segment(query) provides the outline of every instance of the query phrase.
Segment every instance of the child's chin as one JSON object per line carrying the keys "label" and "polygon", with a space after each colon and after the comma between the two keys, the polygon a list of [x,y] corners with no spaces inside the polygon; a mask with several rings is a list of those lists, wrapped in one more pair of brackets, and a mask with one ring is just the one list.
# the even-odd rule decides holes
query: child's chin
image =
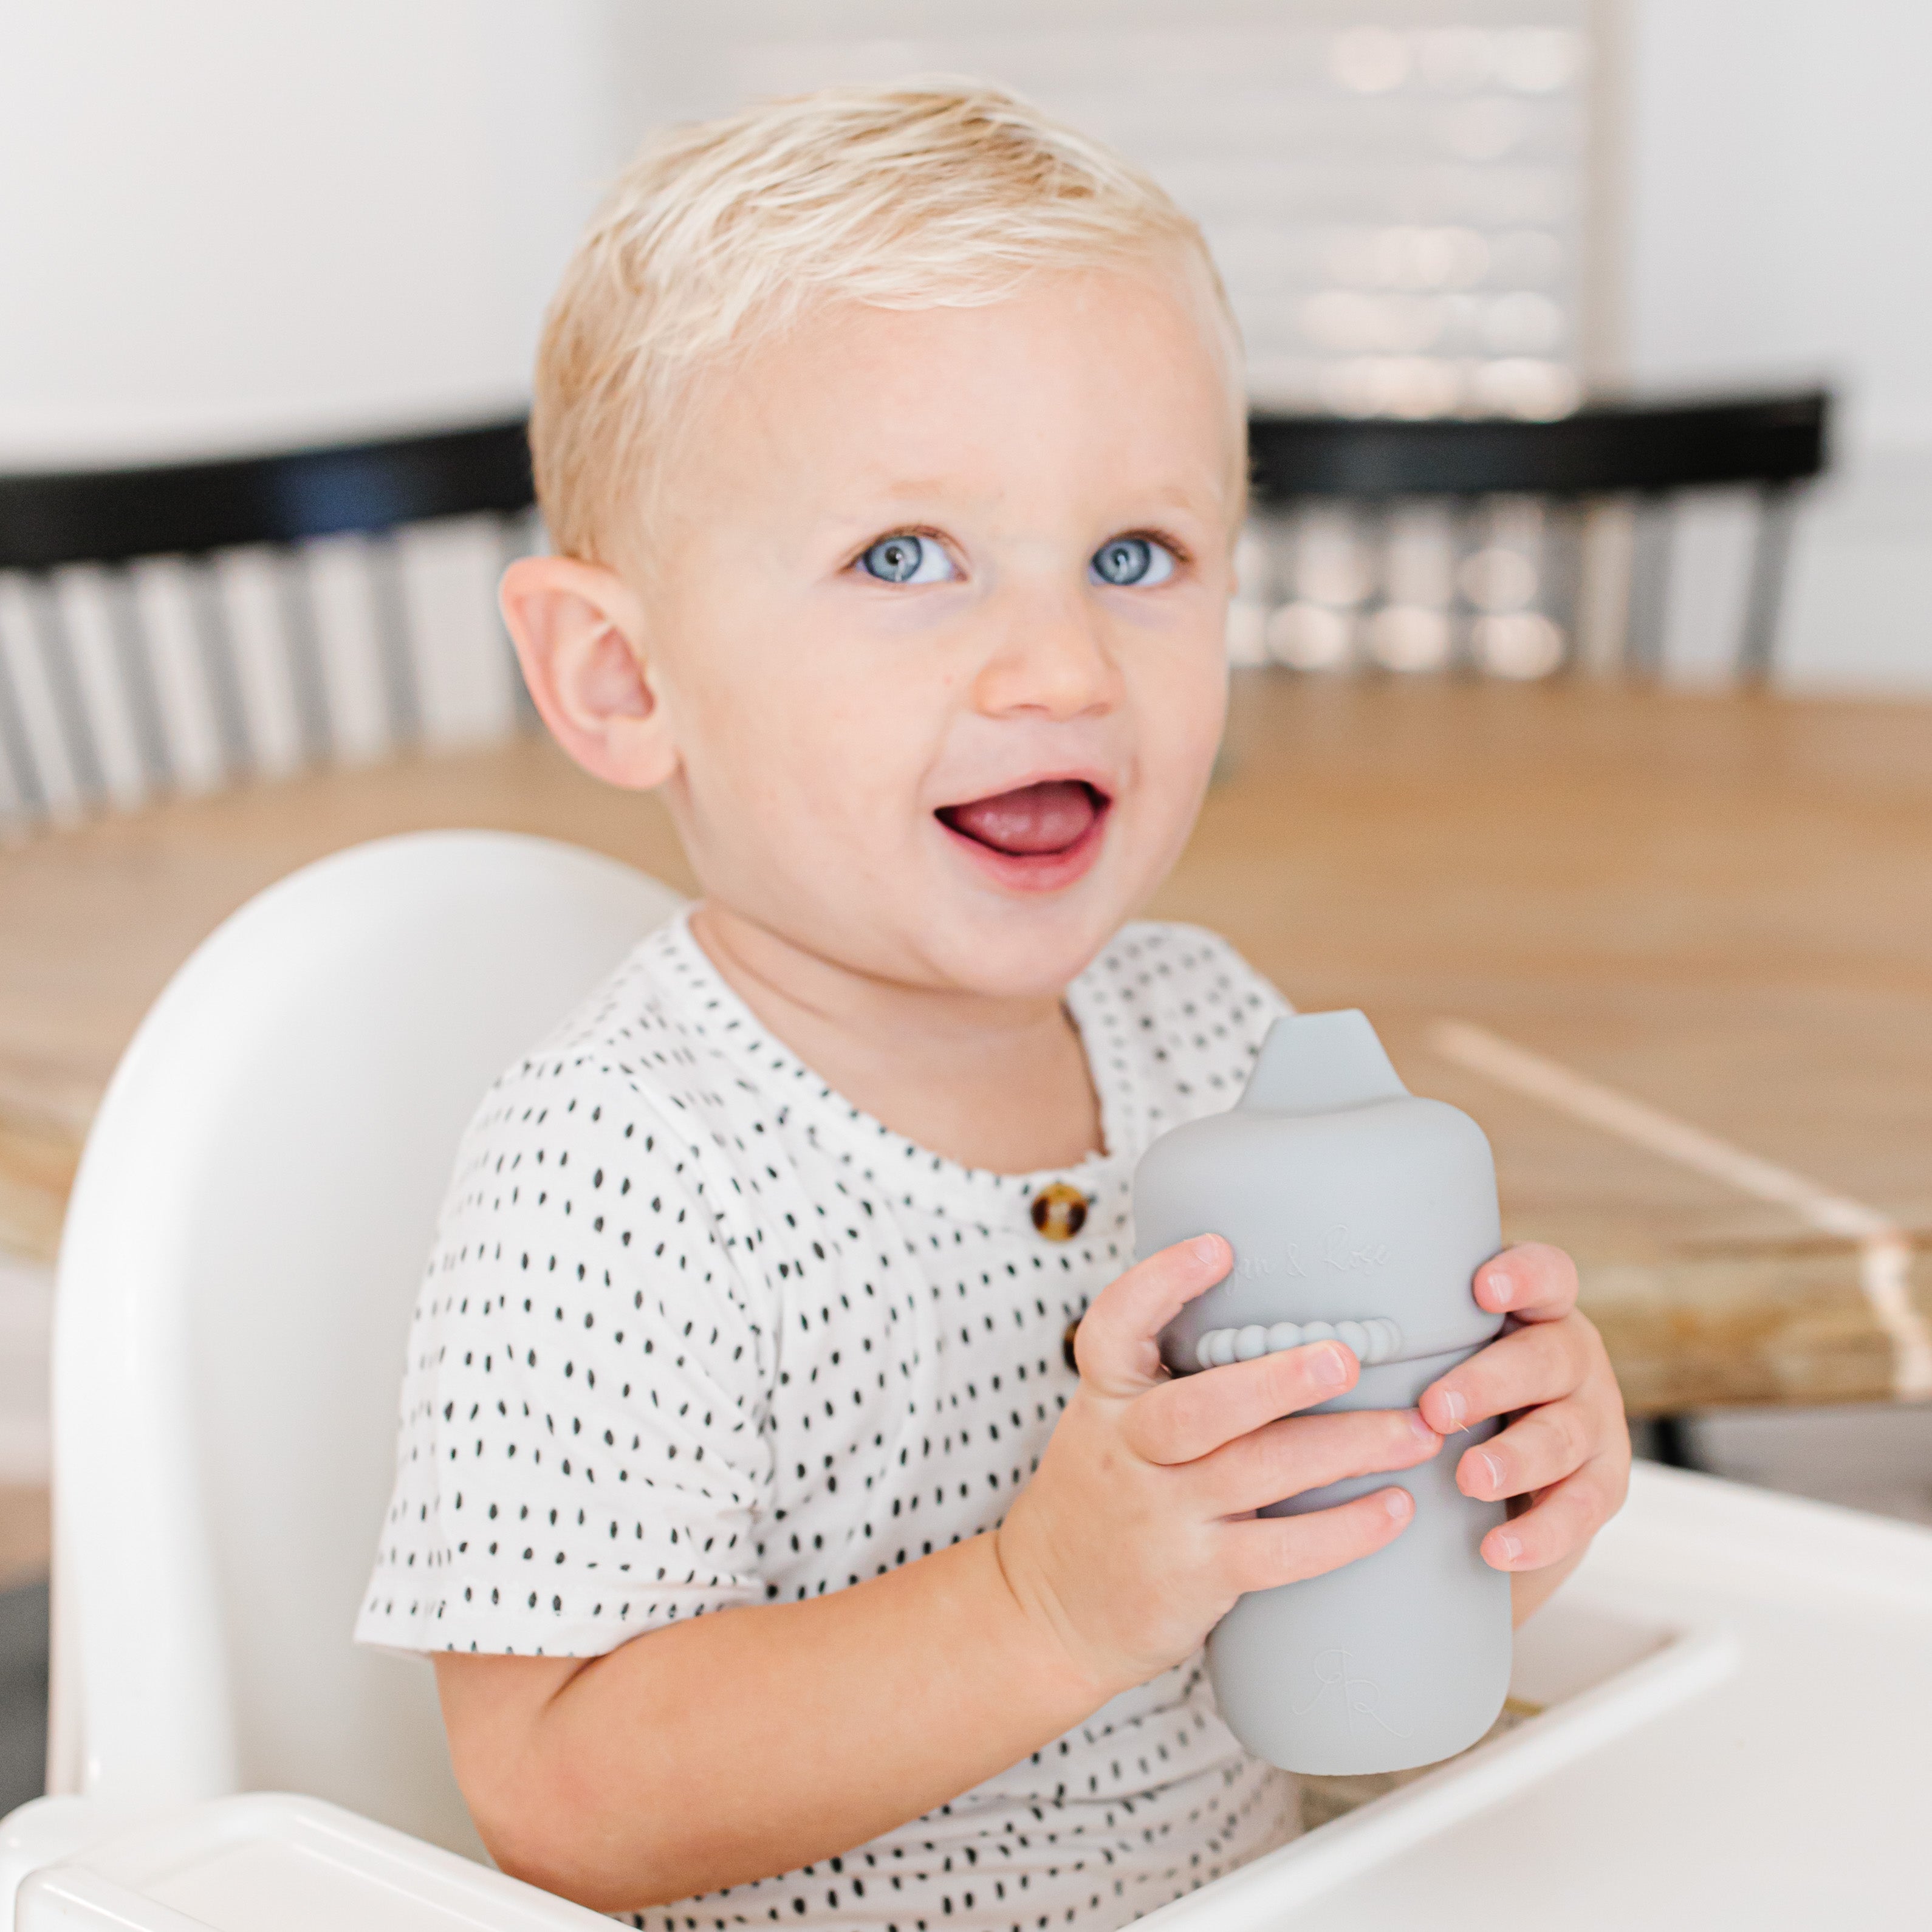
{"label": "child's chin", "polygon": [[962,908],[928,951],[960,990],[999,998],[1057,998],[1111,939],[1129,912],[1089,881],[1085,890]]}

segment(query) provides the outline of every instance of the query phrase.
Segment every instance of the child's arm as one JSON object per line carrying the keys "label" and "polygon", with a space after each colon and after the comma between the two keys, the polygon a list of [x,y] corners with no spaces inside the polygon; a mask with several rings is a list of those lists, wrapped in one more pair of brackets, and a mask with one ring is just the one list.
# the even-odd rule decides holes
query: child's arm
{"label": "child's arm", "polygon": [[920,1815],[1042,1748],[1116,1694],[1190,1655],[1239,1594],[1332,1570],[1391,1540],[1413,1509],[1400,1487],[1306,1516],[1247,1520],[1258,1507],[1349,1476],[1412,1467],[1440,1445],[1412,1412],[1294,1415],[1352,1385],[1358,1369],[1348,1351],[1327,1342],[1225,1367],[1212,1377],[1164,1378],[1155,1337],[1180,1307],[1226,1273],[1227,1244],[1208,1236],[1168,1250],[1129,1271],[1099,1296],[1078,1331],[1081,1381],[1030,1482],[998,1529],[816,1600],[724,1610],[654,1631],[590,1660],[444,1654],[436,1662],[458,1778],[487,1845],[506,1869],[600,1910],[634,1910],[817,1862]]}
{"label": "child's arm", "polygon": [[1518,1624],[1542,1604],[1578,1564],[1596,1532],[1620,1508],[1628,1487],[1631,1451],[1619,1389],[1598,1331],[1577,1310],[1578,1272],[1568,1254],[1544,1244],[1526,1244],[1508,1250],[1478,1272],[1474,1289],[1480,1304],[1521,1323],[1424,1391],[1418,1406],[1426,1420],[1446,1436],[1494,1416],[1516,1416],[1500,1434],[1463,1455],[1456,1472],[1458,1486],[1472,1498],[1525,1499],[1520,1511],[1485,1538],[1481,1551],[1492,1567],[1512,1572],[1513,1613]]}

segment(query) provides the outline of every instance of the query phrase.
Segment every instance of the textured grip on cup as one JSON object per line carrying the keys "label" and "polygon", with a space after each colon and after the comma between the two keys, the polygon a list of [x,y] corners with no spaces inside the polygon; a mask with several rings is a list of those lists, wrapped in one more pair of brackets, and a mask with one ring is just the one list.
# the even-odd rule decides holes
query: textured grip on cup
{"label": "textured grip on cup", "polygon": [[1270,1324],[1218,1328],[1204,1334],[1197,1342],[1192,1368],[1199,1370],[1250,1360],[1325,1340],[1339,1340],[1365,1367],[1394,1359],[1402,1352],[1402,1337],[1400,1327],[1390,1318],[1376,1317],[1364,1320],[1346,1319],[1333,1324],[1318,1320],[1304,1324],[1284,1321]]}

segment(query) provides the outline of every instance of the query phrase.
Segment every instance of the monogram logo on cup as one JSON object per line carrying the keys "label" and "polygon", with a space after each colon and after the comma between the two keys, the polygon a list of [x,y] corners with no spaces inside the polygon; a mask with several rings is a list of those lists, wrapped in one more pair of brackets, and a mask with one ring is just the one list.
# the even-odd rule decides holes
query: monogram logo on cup
{"label": "monogram logo on cup", "polygon": [[1359,1734],[1372,1725],[1396,1737],[1407,1738],[1411,1733],[1393,1723],[1381,1708],[1384,1694],[1380,1686],[1359,1670],[1352,1654],[1341,1648],[1330,1648],[1317,1654],[1313,1666],[1315,1688],[1306,1702],[1294,1706],[1293,1714],[1298,1718],[1308,1715],[1334,1693],[1343,1706],[1351,1734]]}

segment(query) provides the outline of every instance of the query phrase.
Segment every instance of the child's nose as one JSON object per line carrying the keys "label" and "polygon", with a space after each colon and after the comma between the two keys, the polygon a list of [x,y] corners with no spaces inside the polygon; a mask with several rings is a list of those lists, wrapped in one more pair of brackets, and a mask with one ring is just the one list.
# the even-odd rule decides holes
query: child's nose
{"label": "child's nose", "polygon": [[998,640],[982,665],[974,688],[976,708],[988,716],[1028,712],[1062,720],[1112,707],[1120,693],[1118,668],[1102,634],[1096,614],[1078,598],[1036,596],[1014,600],[1000,616]]}

